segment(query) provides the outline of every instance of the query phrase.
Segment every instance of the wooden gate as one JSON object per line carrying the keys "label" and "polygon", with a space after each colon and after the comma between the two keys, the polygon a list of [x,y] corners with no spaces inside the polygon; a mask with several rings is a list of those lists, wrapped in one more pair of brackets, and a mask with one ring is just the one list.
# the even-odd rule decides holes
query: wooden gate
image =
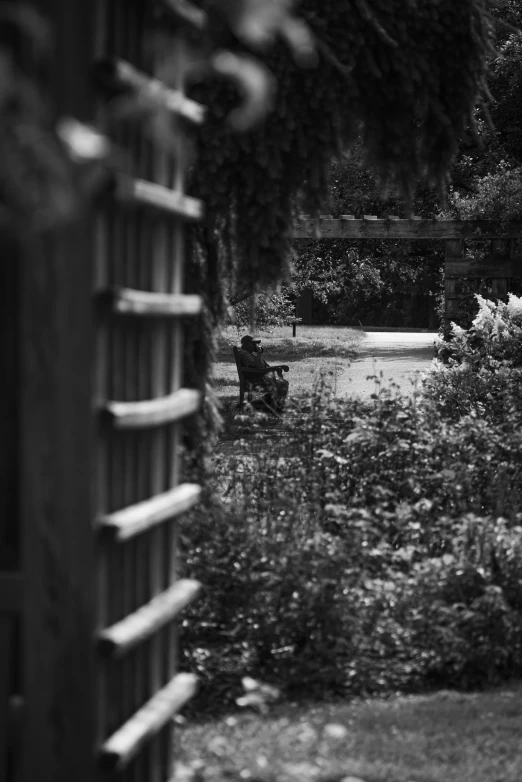
{"label": "wooden gate", "polygon": [[[172,717],[194,693],[195,676],[178,671],[176,618],[198,591],[199,583],[178,576],[177,534],[180,516],[198,502],[201,487],[181,480],[181,434],[183,420],[199,410],[200,391],[183,387],[183,332],[185,320],[199,317],[201,297],[183,294],[185,222],[201,218],[203,205],[185,194],[185,140],[191,124],[203,121],[203,109],[183,95],[183,68],[177,70],[177,83],[167,87],[152,79],[160,64],[147,50],[147,30],[158,21],[148,10],[154,7],[173,51],[183,61],[184,34],[175,3],[117,0],[41,0],[55,31],[56,53],[53,87],[56,112],[89,121],[103,114],[104,98],[97,99],[89,86],[94,63],[101,58],[109,92],[134,91],[160,102],[178,128],[169,154],[141,130],[120,130],[115,139],[125,152],[124,169],[114,177],[112,192],[99,208],[58,234],[33,244],[30,253],[5,267],[10,287],[2,302],[13,327],[3,339],[1,365],[10,370],[15,389],[11,399],[16,410],[3,409],[0,430],[15,449],[2,463],[1,487],[12,478],[15,493],[9,506],[11,530],[22,530],[9,570],[0,575],[0,664],[15,665],[17,634],[21,628],[23,658],[15,692],[0,669],[0,779],[31,782],[93,782],[97,779],[167,782],[172,772]],[[24,724],[18,763],[13,763],[4,745],[8,696],[12,715],[20,701],[12,697],[17,692],[23,696]]]}

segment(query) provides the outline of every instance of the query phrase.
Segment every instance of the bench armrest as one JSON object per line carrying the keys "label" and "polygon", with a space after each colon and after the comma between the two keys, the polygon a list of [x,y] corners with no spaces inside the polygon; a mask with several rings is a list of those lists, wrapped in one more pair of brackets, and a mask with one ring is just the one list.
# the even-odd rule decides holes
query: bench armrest
{"label": "bench armrest", "polygon": [[282,370],[287,371],[288,369],[286,365],[278,365],[265,368],[261,369],[248,367],[244,367],[241,371],[246,375],[250,374],[253,375],[262,376],[272,372],[277,372]]}

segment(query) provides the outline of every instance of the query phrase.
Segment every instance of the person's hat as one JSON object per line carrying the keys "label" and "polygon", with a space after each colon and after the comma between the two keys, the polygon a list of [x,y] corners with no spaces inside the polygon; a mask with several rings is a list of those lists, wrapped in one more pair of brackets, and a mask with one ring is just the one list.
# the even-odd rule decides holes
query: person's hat
{"label": "person's hat", "polygon": [[246,335],[242,337],[241,342],[241,346],[243,346],[248,343],[253,342],[257,344],[258,344],[262,343],[260,339],[255,339],[250,335]]}

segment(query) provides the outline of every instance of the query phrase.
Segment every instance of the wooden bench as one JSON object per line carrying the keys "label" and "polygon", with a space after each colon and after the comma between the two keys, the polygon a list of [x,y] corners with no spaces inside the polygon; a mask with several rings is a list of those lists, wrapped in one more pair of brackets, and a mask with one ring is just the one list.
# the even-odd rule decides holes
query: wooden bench
{"label": "wooden bench", "polygon": [[[289,368],[284,365],[278,365],[272,366],[266,369],[263,374],[254,374],[241,364],[239,353],[239,349],[234,345],[232,349],[238,374],[240,389],[238,406],[240,410],[243,406],[246,393],[247,401],[252,402],[252,393],[255,388],[266,388],[263,378],[264,376],[273,372],[280,373]],[[269,406],[265,403],[268,408]]]}

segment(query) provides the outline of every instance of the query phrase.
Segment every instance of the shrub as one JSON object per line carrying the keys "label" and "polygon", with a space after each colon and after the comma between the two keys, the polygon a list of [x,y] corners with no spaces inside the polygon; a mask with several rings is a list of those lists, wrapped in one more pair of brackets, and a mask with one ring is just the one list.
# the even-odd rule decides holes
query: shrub
{"label": "shrub", "polygon": [[475,193],[471,196],[461,196],[455,192],[452,201],[452,206],[457,215],[462,219],[473,219],[492,220],[502,223],[506,223],[519,220],[522,206],[522,167],[511,168],[507,161],[501,160],[497,167],[497,171],[486,175],[478,180]]}
{"label": "shrub", "polygon": [[458,420],[440,417],[440,404],[419,394],[408,400],[382,391],[369,406],[355,400],[336,399],[321,385],[313,394],[294,403],[288,410],[286,427],[278,440],[237,442],[233,457],[215,456],[212,480],[218,495],[190,517],[184,533],[188,571],[206,585],[204,599],[190,608],[182,632],[187,665],[198,670],[204,681],[203,694],[225,703],[239,693],[239,679],[246,674],[285,686],[287,694],[321,695],[403,688],[434,682],[467,686],[515,673],[522,662],[522,496],[522,431],[469,414]]}
{"label": "shrub", "polygon": [[452,323],[452,333],[450,342],[439,340],[438,351],[440,362],[436,363],[425,382],[424,392],[426,397],[436,402],[440,413],[455,420],[464,415],[476,415],[493,422],[504,422],[512,426],[519,420],[522,407],[522,298],[509,294],[508,303],[488,301],[477,294],[478,310],[470,329],[465,330]]}
{"label": "shrub", "polygon": [[230,322],[237,327],[239,337],[241,332],[252,330],[252,321],[254,316],[256,328],[260,330],[269,331],[278,326],[287,326],[302,319],[296,317],[295,303],[286,289],[280,290],[265,290],[255,294],[255,303],[252,295],[231,307],[229,313]]}
{"label": "shrub", "polygon": [[470,514],[463,518],[461,528],[454,540],[453,553],[424,561],[418,565],[416,573],[400,596],[401,609],[407,612],[405,624],[412,628],[412,641],[414,648],[423,650],[430,658],[425,673],[438,683],[456,686],[474,686],[493,682],[503,675],[512,675],[522,660],[521,564],[522,544],[522,527],[510,528],[502,518],[480,517]]}

